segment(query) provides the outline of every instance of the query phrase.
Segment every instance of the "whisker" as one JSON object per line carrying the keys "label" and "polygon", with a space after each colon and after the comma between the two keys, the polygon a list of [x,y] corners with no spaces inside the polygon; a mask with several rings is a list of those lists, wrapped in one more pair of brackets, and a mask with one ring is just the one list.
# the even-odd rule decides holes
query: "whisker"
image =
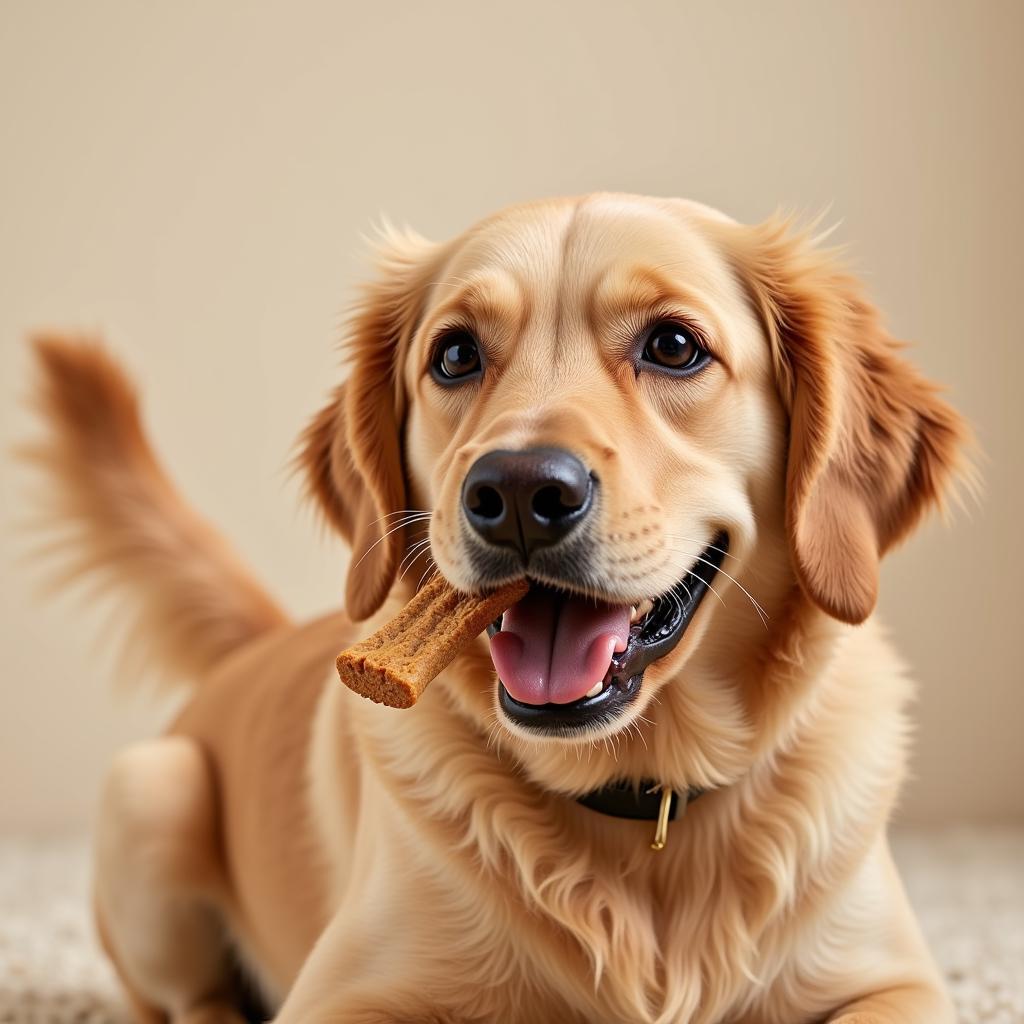
{"label": "whisker", "polygon": [[[718,571],[737,586],[750,602],[761,619],[762,622],[767,628],[769,617],[767,613],[760,604],[737,579],[720,567],[719,566]],[[698,558],[698,560],[703,561],[710,565],[714,564],[705,559]],[[711,586],[709,582],[708,586]]]}
{"label": "whisker", "polygon": [[[717,570],[736,585],[749,600],[761,618],[763,623],[767,626],[769,617],[762,606],[739,581],[722,567],[718,565]],[[714,567],[714,563],[700,555],[694,555],[688,552],[681,551],[679,552],[705,564]],[[672,535],[671,539],[692,543],[697,543],[689,539]]]}
{"label": "whisker", "polygon": [[404,520],[393,526],[386,532],[365,551],[353,568],[357,568],[362,562],[372,551],[375,547],[392,534],[416,522],[424,521],[432,516],[432,513],[426,513]]}
{"label": "whisker", "polygon": [[425,578],[430,574],[431,580],[439,571],[436,563],[434,559],[430,556],[428,567],[421,576],[416,588],[417,593],[421,589]]}
{"label": "whisker", "polygon": [[500,732],[500,723],[498,719],[497,712],[491,712],[492,721],[488,730],[487,743],[487,749],[489,750],[493,748],[496,752],[499,751],[498,740]]}
{"label": "whisker", "polygon": [[[649,749],[646,740],[640,727],[636,722],[630,723],[630,729],[635,729],[637,737],[640,739],[644,746],[645,750]],[[637,717],[639,721],[642,721],[650,725],[647,719],[638,715]]]}
{"label": "whisker", "polygon": [[681,541],[687,543],[696,545],[700,544],[702,550],[706,549],[721,553],[724,557],[736,559],[735,555],[726,549],[717,546],[712,544],[703,544],[699,541],[693,538],[672,534],[666,534],[666,539],[674,541]]}
{"label": "whisker", "polygon": [[[674,589],[668,591],[664,597],[668,598],[674,605],[681,616],[686,612],[682,600]],[[686,584],[680,581],[687,593],[688,600],[692,601],[692,594],[686,586]]]}
{"label": "whisker", "polygon": [[723,607],[727,607],[726,603],[724,599],[712,585],[711,583],[705,581],[705,584],[709,590],[713,593],[718,600],[719,600]]}
{"label": "whisker", "polygon": [[415,542],[414,544],[410,546],[410,550],[414,550],[426,544],[430,544],[430,539],[428,535]]}
{"label": "whisker", "polygon": [[428,536],[410,547],[405,557],[399,567],[400,572],[398,580],[402,580],[406,574],[412,567],[417,559],[424,551],[429,549],[430,539]]}
{"label": "whisker", "polygon": [[[667,592],[663,597],[672,598],[676,603],[681,613],[683,609],[681,598],[674,592],[674,589]],[[705,581],[705,585],[726,608],[725,601],[711,583]],[[692,593],[681,579],[680,583],[687,592],[688,599],[692,601]]]}
{"label": "whisker", "polygon": [[432,516],[432,510],[418,509],[407,509],[390,512],[373,521],[370,525],[375,525],[382,521],[393,517],[407,514]]}
{"label": "whisker", "polygon": [[[769,618],[766,612],[760,604],[738,580],[726,571],[720,567],[716,567],[718,572],[725,576],[737,586],[748,599],[763,622],[766,626]],[[693,556],[692,553],[680,551],[680,553],[711,566],[714,567],[714,563],[699,556]],[[708,583],[709,589],[712,585]],[[681,584],[685,587],[685,583]]]}

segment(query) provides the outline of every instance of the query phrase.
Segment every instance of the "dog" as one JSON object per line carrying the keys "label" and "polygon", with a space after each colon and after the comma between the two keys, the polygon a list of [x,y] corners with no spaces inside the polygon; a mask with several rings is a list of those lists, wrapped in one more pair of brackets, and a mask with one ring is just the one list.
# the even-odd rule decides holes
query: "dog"
{"label": "dog", "polygon": [[[879,562],[969,471],[969,428],[903,356],[858,282],[811,231],[778,216],[750,227],[688,200],[600,194],[525,204],[494,214],[446,244],[388,228],[344,342],[351,370],[301,438],[296,459],[315,504],[352,549],[343,610],[295,625],[175,490],[146,442],[132,385],[93,339],[48,333],[35,339],[45,436],[35,453],[55,490],[72,571],[100,574],[132,595],[133,637],[192,687],[190,699],[167,733],[119,753],[104,784],[96,829],[94,902],[99,933],[140,1022],[238,1023],[257,1001],[281,1024],[341,1022],[832,1022],[942,1024],[954,1015],[892,862],[885,829],[905,771],[911,681],[874,618]],[[336,653],[393,617],[433,573],[471,595],[526,576],[531,591],[458,656],[411,711],[382,708],[344,689],[332,669]]]}

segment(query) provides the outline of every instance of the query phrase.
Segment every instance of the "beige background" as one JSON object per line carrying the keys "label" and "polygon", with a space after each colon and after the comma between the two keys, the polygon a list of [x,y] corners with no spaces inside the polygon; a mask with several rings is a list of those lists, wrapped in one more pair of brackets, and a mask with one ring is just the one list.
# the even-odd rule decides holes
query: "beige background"
{"label": "beige background", "polygon": [[[985,504],[947,529],[934,524],[886,565],[882,611],[922,684],[914,778],[903,812],[912,820],[1024,818],[1024,674],[1020,666],[1021,381],[1022,75],[1022,3],[746,3],[290,4],[249,11],[244,4],[8,3],[0,7],[0,411],[3,445],[27,437],[25,330],[37,324],[101,328],[140,378],[153,435],[187,494],[225,530],[296,613],[308,614],[339,600],[343,553],[318,533],[284,472],[291,442],[337,375],[332,347],[340,314],[360,273],[361,235],[381,213],[441,238],[499,205],[539,195],[610,189],[693,196],[751,221],[782,205],[815,213],[826,206],[898,334],[919,341],[914,356],[976,424],[987,456]],[[25,476],[2,464],[0,675],[0,829],[65,830],[87,819],[102,766],[119,743],[154,730],[168,709],[149,695],[115,699],[109,686],[116,623],[89,602],[36,600],[13,523],[25,514]]]}

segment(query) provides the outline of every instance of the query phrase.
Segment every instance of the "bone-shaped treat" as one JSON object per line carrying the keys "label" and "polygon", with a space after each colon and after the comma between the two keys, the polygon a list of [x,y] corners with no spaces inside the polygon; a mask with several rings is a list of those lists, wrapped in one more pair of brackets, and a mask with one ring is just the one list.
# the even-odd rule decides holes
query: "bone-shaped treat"
{"label": "bone-shaped treat", "polygon": [[429,683],[454,660],[456,656],[492,622],[527,593],[529,586],[525,580],[517,580],[482,596],[460,594],[438,573],[409,603],[399,614],[369,637],[340,653],[335,663],[341,681],[355,692],[376,702],[397,708],[407,708],[415,704]]}

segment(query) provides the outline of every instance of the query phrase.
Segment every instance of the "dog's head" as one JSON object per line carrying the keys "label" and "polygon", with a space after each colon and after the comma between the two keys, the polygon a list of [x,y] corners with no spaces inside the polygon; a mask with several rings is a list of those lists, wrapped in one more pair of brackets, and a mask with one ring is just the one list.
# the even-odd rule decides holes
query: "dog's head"
{"label": "dog's head", "polygon": [[879,558],[937,501],[957,466],[964,430],[957,417],[901,355],[856,282],[807,236],[776,220],[754,228],[737,224],[701,205],[680,201],[603,195],[519,206],[486,220],[449,244],[435,245],[411,236],[394,236],[384,244],[378,279],[368,286],[350,336],[351,375],[307,432],[303,454],[317,497],[354,549],[346,600],[353,618],[366,618],[380,606],[403,569],[417,579],[430,562],[460,589],[477,592],[526,574],[531,593],[505,614],[489,645],[500,682],[477,678],[459,698],[482,719],[496,714],[504,729],[530,744],[552,745],[605,738],[662,711],[702,666],[722,680],[761,649],[794,593],[842,623],[863,622],[876,602]]}

